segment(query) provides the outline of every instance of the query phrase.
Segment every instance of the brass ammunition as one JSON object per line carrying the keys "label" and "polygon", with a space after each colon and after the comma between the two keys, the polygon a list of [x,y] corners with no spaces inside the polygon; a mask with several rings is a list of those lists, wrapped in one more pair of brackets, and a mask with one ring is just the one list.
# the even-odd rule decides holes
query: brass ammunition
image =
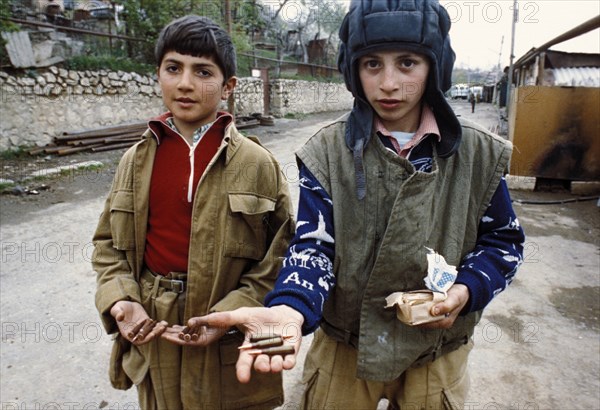
{"label": "brass ammunition", "polygon": [[278,337],[284,338],[282,339],[285,340],[292,338],[293,336],[289,335],[285,336],[283,336],[276,334],[263,334],[259,335],[253,335],[249,338],[251,343],[259,342],[265,340],[272,339]]}
{"label": "brass ammunition", "polygon": [[132,342],[134,342],[139,339],[141,340],[145,338],[151,331],[155,326],[158,322],[152,319],[148,318],[144,321],[144,324],[136,335],[132,340]]}
{"label": "brass ammunition", "polygon": [[266,354],[270,356],[279,355],[286,356],[284,355],[293,354],[295,351],[294,347],[290,345],[286,345],[284,346],[270,347],[268,348],[252,350],[248,351],[249,354],[258,355],[262,354]]}
{"label": "brass ammunition", "polygon": [[261,340],[250,344],[248,345],[243,345],[238,348],[240,349],[252,349],[261,348],[274,347],[283,345],[284,340],[282,336],[278,336],[273,338]]}
{"label": "brass ammunition", "polygon": [[143,320],[134,326],[132,330],[128,332],[128,336],[130,339],[135,337],[140,330],[143,326],[145,324],[146,320]]}
{"label": "brass ammunition", "polygon": [[187,333],[188,335],[190,331],[190,328],[188,326],[184,326],[184,328],[180,331],[179,336],[178,334],[180,340],[185,340],[184,337]]}
{"label": "brass ammunition", "polygon": [[199,332],[202,325],[197,326],[189,327],[191,326],[185,326],[179,334],[179,339],[187,342],[192,341],[197,341],[199,338]]}

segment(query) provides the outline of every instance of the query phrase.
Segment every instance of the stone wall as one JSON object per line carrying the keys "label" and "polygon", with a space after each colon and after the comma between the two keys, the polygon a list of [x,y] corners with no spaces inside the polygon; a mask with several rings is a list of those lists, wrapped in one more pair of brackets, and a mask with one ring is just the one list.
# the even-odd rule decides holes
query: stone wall
{"label": "stone wall", "polygon": [[317,112],[348,110],[352,108],[353,98],[350,92],[346,89],[345,84],[335,83],[328,83],[312,81],[304,81],[279,79],[271,81],[271,114],[277,117],[281,117],[291,114],[306,114]]}
{"label": "stone wall", "polygon": [[19,146],[44,145],[64,131],[72,131],[137,121],[159,114],[161,110],[160,88],[153,78],[132,73],[100,71],[90,71],[80,72],[52,67],[48,70],[26,77],[16,77],[0,72],[0,80],[1,94],[0,109],[2,120],[0,124],[0,151]]}
{"label": "stone wall", "polygon": [[[161,98],[160,88],[154,76],[144,76],[133,73],[101,71],[73,71],[51,66],[47,71],[39,71],[34,75],[16,77],[0,71],[0,151],[22,146],[44,145],[52,141],[53,137],[65,131],[74,131],[141,121],[157,115],[165,110]],[[274,80],[271,84],[271,112],[274,116],[349,109],[353,105],[350,93],[340,84],[285,80]],[[235,100],[236,115],[243,116],[258,112],[263,114],[263,89],[262,80],[255,78],[240,78],[236,87]]]}

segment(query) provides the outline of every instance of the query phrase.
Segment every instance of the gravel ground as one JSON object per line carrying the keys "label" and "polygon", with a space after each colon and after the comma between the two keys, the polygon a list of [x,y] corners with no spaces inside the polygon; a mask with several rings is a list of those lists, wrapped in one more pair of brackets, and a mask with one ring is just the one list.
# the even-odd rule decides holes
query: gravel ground
{"label": "gravel ground", "polygon": [[[0,400],[2,409],[138,408],[135,391],[118,392],[110,387],[107,376],[110,339],[102,330],[94,306],[95,279],[90,267],[91,237],[114,173],[114,168],[122,151],[64,157],[40,157],[3,160],[0,177],[19,181],[34,171],[92,160],[105,164],[100,168],[76,170],[40,180],[21,182],[24,188],[39,190],[39,195],[0,195],[0,239],[2,251],[0,274],[0,313],[2,325],[0,351]],[[600,212],[594,200],[548,205],[514,204],[527,235],[525,263],[511,287],[490,305],[475,333],[475,347],[470,360],[472,387],[467,408],[474,410],[600,409]],[[245,131],[257,135],[282,163],[296,202],[298,187],[293,151],[320,127],[342,113],[325,113],[298,119],[277,119],[275,127],[259,127]],[[479,104],[474,115],[466,102],[452,102],[457,114],[479,121],[489,129],[497,125],[497,111],[489,104]],[[285,373],[286,409],[296,408],[302,388],[299,382],[302,365],[301,359],[295,370]],[[577,197],[568,192],[533,192],[512,189],[513,199],[555,201]],[[301,358],[309,346],[310,338],[303,340]]]}

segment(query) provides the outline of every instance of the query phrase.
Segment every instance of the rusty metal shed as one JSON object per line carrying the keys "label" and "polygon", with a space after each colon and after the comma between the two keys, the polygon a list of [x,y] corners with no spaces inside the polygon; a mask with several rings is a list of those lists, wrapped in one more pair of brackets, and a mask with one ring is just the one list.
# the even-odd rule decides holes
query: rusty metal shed
{"label": "rusty metal shed", "polygon": [[515,146],[511,163],[510,173],[514,175],[573,181],[600,181],[600,54],[570,53],[548,50],[554,45],[600,27],[600,15],[537,48],[531,50],[515,62],[515,78],[516,88],[513,92],[509,111],[509,138]]}

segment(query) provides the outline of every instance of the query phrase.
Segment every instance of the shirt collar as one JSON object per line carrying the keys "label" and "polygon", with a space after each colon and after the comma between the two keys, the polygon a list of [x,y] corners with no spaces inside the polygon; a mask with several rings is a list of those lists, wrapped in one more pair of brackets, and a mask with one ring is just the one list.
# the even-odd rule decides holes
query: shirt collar
{"label": "shirt collar", "polygon": [[[155,127],[166,126],[172,131],[180,134],[174,123],[173,116],[171,112],[167,112],[149,121],[149,126],[157,140],[158,144],[160,145],[162,133]],[[223,123],[224,128],[225,127],[233,122],[233,116],[227,112],[218,112],[216,120],[200,127],[193,133],[193,145],[195,145],[206,133],[211,127],[217,123]]]}
{"label": "shirt collar", "polygon": [[[193,134],[193,144],[196,144],[214,123],[216,120],[215,121],[205,124],[196,129]],[[174,122],[174,117],[170,117],[166,119],[166,124],[174,131],[179,133],[179,132]]]}
{"label": "shirt collar", "polygon": [[[438,125],[434,115],[428,105],[423,105],[420,122],[419,126],[410,141],[400,148],[399,155],[406,157],[411,148],[417,145],[428,135],[433,134],[437,137],[438,142],[441,141],[441,137]],[[391,133],[384,125],[379,116],[375,116],[374,125],[375,130],[385,136],[392,138]]]}

